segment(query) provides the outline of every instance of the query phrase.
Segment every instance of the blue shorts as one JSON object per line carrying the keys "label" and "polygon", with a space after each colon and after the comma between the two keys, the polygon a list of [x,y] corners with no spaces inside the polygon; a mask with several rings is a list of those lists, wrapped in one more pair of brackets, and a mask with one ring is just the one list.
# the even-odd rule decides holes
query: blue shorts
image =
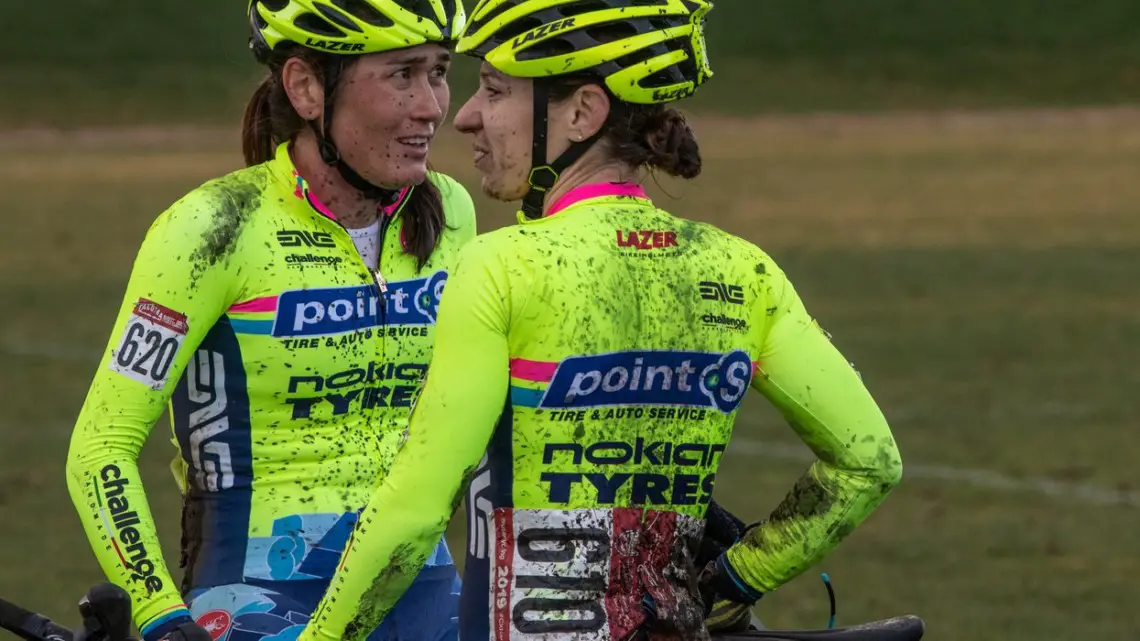
{"label": "blue shorts", "polygon": [[[328,586],[328,581],[283,581],[226,585],[193,590],[186,596],[193,619],[212,633],[213,641],[295,641],[312,614]],[[368,641],[458,641],[458,597],[461,583],[454,564],[425,568],[376,630],[368,636]]]}

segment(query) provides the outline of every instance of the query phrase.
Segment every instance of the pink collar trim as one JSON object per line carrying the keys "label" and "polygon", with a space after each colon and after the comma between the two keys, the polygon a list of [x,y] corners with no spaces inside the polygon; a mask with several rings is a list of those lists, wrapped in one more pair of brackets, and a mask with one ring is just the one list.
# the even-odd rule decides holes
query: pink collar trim
{"label": "pink collar trim", "polygon": [[[303,176],[302,178],[294,168],[293,173],[296,181],[296,185],[294,194],[296,197],[306,199],[309,204],[320,213],[333,221],[337,221],[337,217],[309,190]],[[396,200],[392,205],[384,207],[380,207],[380,211],[385,215],[390,217],[401,207],[411,187],[405,187],[400,192]]]}
{"label": "pink collar trim", "polygon": [[642,199],[648,199],[648,195],[642,186],[636,183],[620,183],[604,182],[584,185],[573,189],[558,200],[544,216],[548,217],[553,215],[583,201],[606,197],[626,197]]}

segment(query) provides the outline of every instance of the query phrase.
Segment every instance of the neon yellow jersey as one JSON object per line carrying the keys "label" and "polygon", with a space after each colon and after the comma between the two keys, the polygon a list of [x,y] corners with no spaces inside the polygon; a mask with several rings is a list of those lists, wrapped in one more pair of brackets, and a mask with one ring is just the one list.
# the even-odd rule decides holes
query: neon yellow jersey
{"label": "neon yellow jersey", "polygon": [[749,387],[769,398],[819,458],[783,505],[728,553],[743,579],[758,591],[771,591],[818,561],[875,508],[901,476],[901,459],[885,419],[856,372],[809,315],[783,271],[759,248],[712,226],[681,219],[655,207],[635,186],[595,185],[577,189],[557,214],[482,235],[464,249],[441,304],[436,347],[423,393],[413,414],[410,437],[361,518],[383,517],[384,526],[358,533],[303,639],[355,639],[393,606],[433,548],[465,490],[469,528],[460,621],[461,639],[619,640],[645,622],[644,596],[652,596],[660,618],[671,621],[682,639],[705,635],[693,564],[721,457],[730,444],[737,408]]}
{"label": "neon yellow jersey", "polygon": [[[282,144],[274,160],[204,184],[177,202],[151,226],[140,248],[110,340],[75,426],[67,464],[68,487],[103,570],[132,594],[135,622],[149,640],[158,638],[188,617],[183,595],[191,589],[243,582],[329,580],[360,512],[405,435],[410,411],[430,359],[438,301],[461,246],[476,235],[471,197],[457,182],[437,173],[429,177],[442,193],[447,224],[438,246],[423,268],[402,247],[403,213],[395,207],[383,214],[379,276],[366,266],[348,233],[315,201]],[[180,461],[175,473],[184,490],[182,561],[186,572],[181,592],[164,563],[135,460],[151,428],[168,406]]]}

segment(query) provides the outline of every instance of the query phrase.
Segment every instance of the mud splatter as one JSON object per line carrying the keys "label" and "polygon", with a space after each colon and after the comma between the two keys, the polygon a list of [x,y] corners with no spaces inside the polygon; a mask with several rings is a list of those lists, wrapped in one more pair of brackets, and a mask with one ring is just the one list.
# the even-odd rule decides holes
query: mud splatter
{"label": "mud splatter", "polygon": [[771,515],[769,520],[775,522],[814,517],[826,514],[834,502],[834,498],[831,492],[821,485],[810,474],[806,474],[798,480],[793,488]]}
{"label": "mud splatter", "polygon": [[245,172],[241,172],[213,181],[206,188],[214,198],[215,207],[211,226],[203,234],[200,245],[190,257],[194,262],[206,265],[213,265],[229,256],[235,250],[236,242],[245,223],[258,206],[268,177],[267,169],[259,167]]}
{"label": "mud splatter", "polygon": [[[346,626],[343,637],[346,641],[366,638],[392,609],[398,599],[390,598],[393,593],[403,592],[412,582],[419,569],[427,562],[427,554],[415,554],[415,546],[409,542],[397,547],[393,552],[386,567],[377,576],[370,587],[362,596],[356,614]],[[375,605],[385,600],[391,604],[386,608],[380,608]]]}

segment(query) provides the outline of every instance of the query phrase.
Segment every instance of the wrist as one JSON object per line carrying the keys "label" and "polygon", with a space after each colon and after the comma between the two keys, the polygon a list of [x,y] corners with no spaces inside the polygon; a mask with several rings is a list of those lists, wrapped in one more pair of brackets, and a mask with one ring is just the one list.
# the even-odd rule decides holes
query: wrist
{"label": "wrist", "polygon": [[718,557],[712,564],[713,566],[709,581],[712,588],[718,596],[740,603],[751,605],[757,602],[764,596],[763,592],[755,589],[744,580],[732,565],[726,552]]}

